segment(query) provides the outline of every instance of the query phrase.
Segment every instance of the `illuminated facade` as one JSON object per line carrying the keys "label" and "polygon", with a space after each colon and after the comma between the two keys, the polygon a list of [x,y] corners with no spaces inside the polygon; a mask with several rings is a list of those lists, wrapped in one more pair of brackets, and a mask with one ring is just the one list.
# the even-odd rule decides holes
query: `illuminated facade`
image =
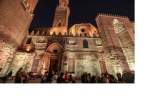
{"label": "illuminated facade", "polygon": [[33,17],[34,16],[33,11],[37,3],[37,0],[0,0],[0,75],[3,75],[10,71],[11,69],[15,69],[11,67],[13,61],[14,61],[16,54],[17,56],[18,51],[18,47],[21,46],[23,40],[26,36],[28,34],[28,30],[32,21]]}
{"label": "illuminated facade", "polygon": [[[132,24],[127,17],[116,16],[101,14],[99,14],[96,18],[97,27],[89,23],[74,24],[72,27],[68,28],[69,21],[68,21],[70,10],[68,6],[70,0],[59,0],[59,4],[56,8],[55,14],[52,27],[42,28],[37,28],[33,29],[30,33],[26,32],[27,36],[22,40],[21,46],[16,49],[9,45],[11,44],[5,44],[5,42],[1,42],[1,47],[0,45],[1,50],[0,55],[2,55],[0,62],[0,66],[1,70],[0,74],[5,74],[12,70],[14,77],[18,69],[23,68],[24,71],[28,72],[32,72],[39,75],[43,74],[46,71],[64,72],[65,71],[72,72],[78,75],[82,74],[83,72],[87,72],[95,75],[107,72],[114,75],[119,72],[121,73],[124,71],[134,71],[134,28]],[[35,4],[33,0],[31,4]],[[9,49],[13,50],[14,54]],[[8,46],[6,48],[2,45]],[[28,11],[34,11],[32,9]]]}

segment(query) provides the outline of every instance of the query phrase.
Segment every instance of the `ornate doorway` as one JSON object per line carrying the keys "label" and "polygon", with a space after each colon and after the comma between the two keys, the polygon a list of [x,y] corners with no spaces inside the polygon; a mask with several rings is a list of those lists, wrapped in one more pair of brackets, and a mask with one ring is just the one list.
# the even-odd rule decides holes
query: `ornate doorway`
{"label": "ornate doorway", "polygon": [[56,72],[60,72],[61,68],[62,60],[63,47],[58,43],[53,43],[49,45],[43,57],[43,61],[44,65],[42,66],[46,67],[43,69],[46,69],[50,74],[53,70],[56,74]]}

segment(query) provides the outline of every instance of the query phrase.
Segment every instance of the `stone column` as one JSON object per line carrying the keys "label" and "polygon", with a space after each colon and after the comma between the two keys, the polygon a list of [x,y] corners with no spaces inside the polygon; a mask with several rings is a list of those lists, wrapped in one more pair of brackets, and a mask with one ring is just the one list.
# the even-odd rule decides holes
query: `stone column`
{"label": "stone column", "polygon": [[105,63],[105,61],[99,61],[101,70],[101,73],[106,73],[107,71]]}
{"label": "stone column", "polygon": [[106,73],[107,72],[105,60],[103,53],[104,54],[103,52],[100,57],[100,61],[99,62],[101,70],[101,73]]}
{"label": "stone column", "polygon": [[68,72],[75,72],[75,62],[74,58],[69,58],[69,60],[68,65],[69,63],[68,68]]}

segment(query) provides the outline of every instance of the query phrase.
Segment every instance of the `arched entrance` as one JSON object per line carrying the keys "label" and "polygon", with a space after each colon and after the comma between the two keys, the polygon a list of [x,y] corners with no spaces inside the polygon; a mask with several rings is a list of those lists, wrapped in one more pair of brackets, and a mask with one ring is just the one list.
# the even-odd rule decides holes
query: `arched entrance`
{"label": "arched entrance", "polygon": [[52,72],[52,71],[56,72],[60,72],[61,68],[62,58],[63,47],[58,43],[53,43],[51,44],[50,44],[46,50],[46,51],[43,57],[44,66],[48,72]]}

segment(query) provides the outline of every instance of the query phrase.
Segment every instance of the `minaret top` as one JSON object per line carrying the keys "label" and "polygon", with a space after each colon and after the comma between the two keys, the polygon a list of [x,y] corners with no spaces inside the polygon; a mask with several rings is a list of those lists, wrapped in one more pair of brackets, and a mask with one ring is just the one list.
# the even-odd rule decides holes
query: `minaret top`
{"label": "minaret top", "polygon": [[69,0],[59,0],[59,4],[60,6],[64,6],[65,7],[69,5]]}

